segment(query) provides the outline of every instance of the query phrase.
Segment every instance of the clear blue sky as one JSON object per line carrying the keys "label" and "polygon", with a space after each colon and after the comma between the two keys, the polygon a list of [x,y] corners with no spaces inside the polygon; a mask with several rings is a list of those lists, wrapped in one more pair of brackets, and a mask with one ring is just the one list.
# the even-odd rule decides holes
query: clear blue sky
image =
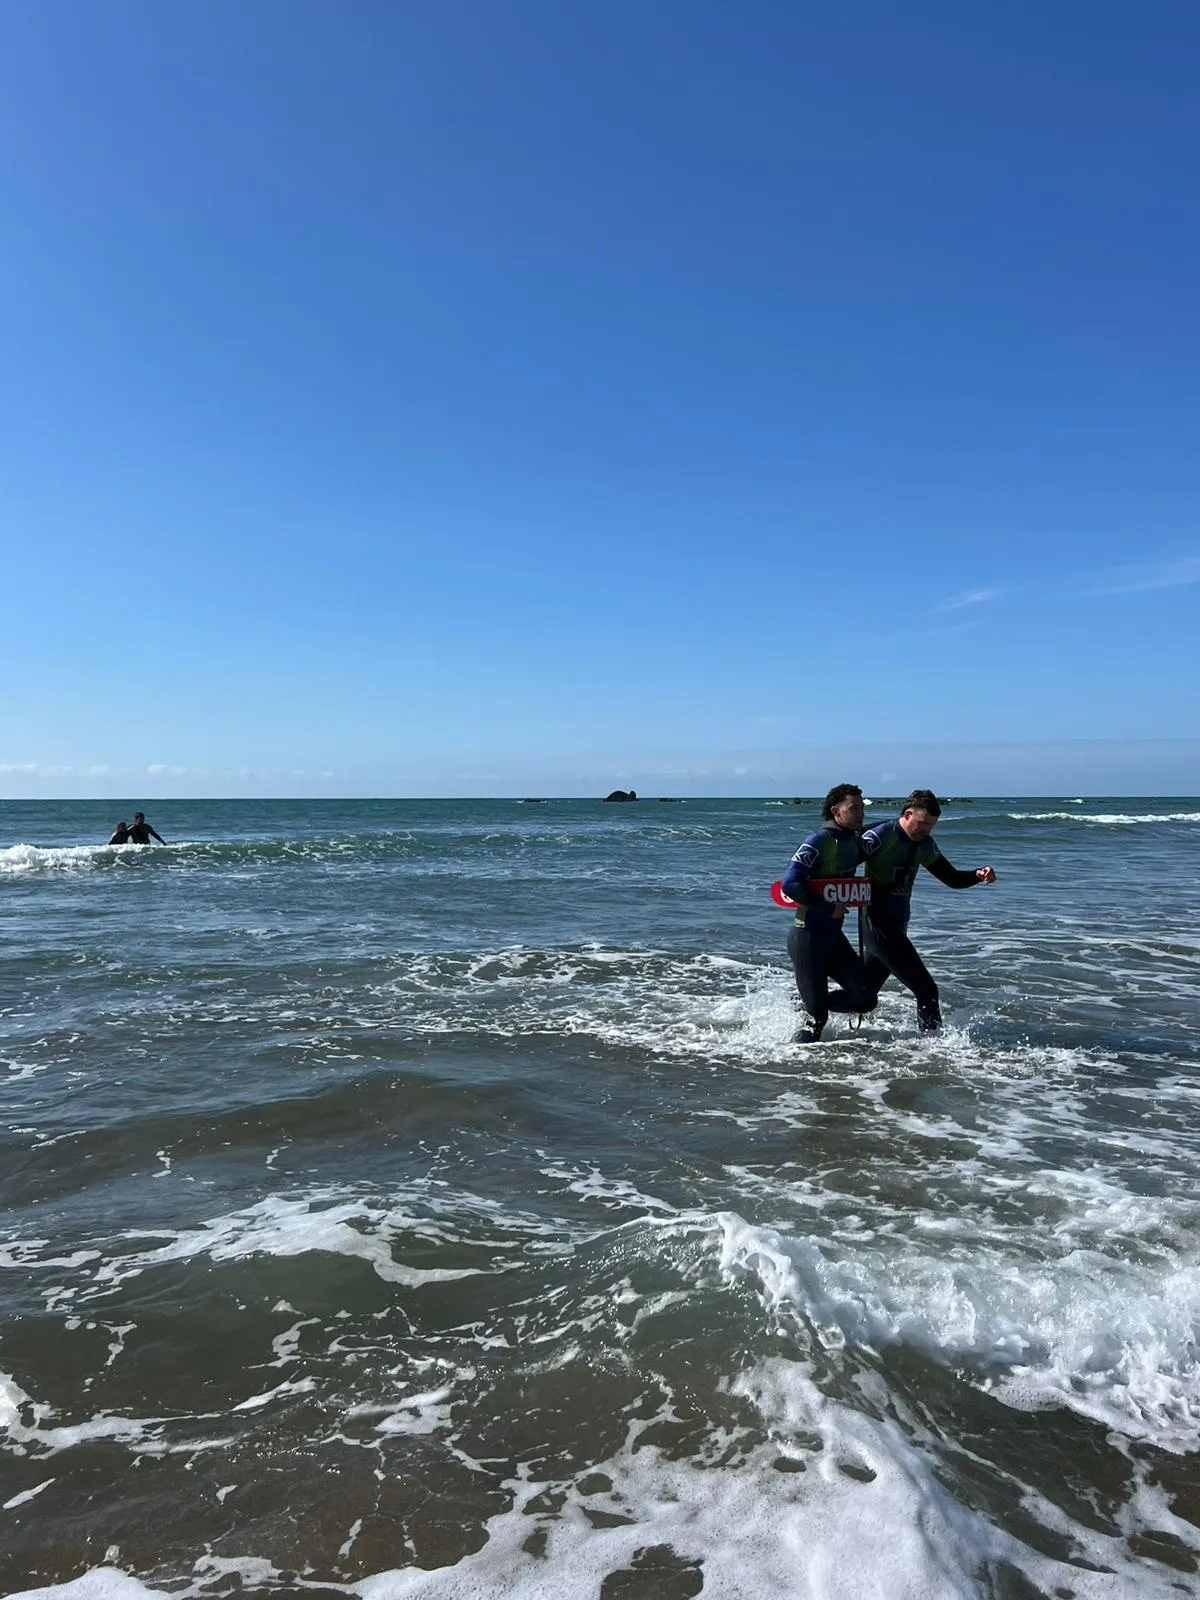
{"label": "clear blue sky", "polygon": [[402,794],[812,791],[836,780],[1072,793],[1200,789],[1196,624],[1200,595],[1199,8],[1190,0],[824,6],[703,0],[204,0],[9,0],[0,10],[0,520],[4,549],[0,794]]}

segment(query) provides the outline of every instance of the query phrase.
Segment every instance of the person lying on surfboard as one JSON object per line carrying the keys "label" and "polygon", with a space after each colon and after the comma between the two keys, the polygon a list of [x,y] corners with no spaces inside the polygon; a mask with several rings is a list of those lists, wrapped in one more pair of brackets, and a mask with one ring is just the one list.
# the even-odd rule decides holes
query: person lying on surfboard
{"label": "person lying on surfboard", "polygon": [[938,988],[907,935],[912,890],[919,866],[923,866],[945,885],[958,889],[996,882],[996,873],[990,865],[964,871],[952,867],[930,835],[941,814],[941,804],[931,789],[915,789],[905,801],[899,817],[871,827],[860,836],[872,893],[863,914],[864,952],[870,991],[875,998],[888,978],[894,975],[916,998],[920,1031],[935,1032],[942,1023]]}
{"label": "person lying on surfboard", "polygon": [[[849,903],[862,903],[850,882],[863,856],[858,838],[864,815],[862,790],[853,784],[839,784],[830,789],[822,806],[823,827],[803,840],[780,884],[784,904],[794,901],[797,914],[788,936],[788,949],[808,1023],[795,1035],[798,1043],[818,1042],[830,1012],[863,1013],[874,1009],[878,990],[873,990],[864,962],[847,938],[841,926]],[[829,978],[835,978],[841,987],[829,993]]]}

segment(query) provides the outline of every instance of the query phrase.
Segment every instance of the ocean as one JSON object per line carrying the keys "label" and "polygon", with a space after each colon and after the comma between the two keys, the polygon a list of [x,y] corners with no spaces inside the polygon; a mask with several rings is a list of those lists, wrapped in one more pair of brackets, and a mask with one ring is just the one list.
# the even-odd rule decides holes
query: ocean
{"label": "ocean", "polygon": [[921,1037],[910,996],[892,985],[859,1030],[835,1018],[820,1046],[801,1047],[783,913],[767,895],[818,812],[783,800],[581,801],[144,802],[167,848],[108,848],[112,802],[0,803],[0,1195],[0,1590],[86,1597],[356,1594],[364,1600],[1033,1599],[1200,1594],[1200,800],[1062,797],[952,803],[935,836],[955,866],[994,865],[996,885],[957,893],[921,874],[912,934],[941,985],[946,1031]]}

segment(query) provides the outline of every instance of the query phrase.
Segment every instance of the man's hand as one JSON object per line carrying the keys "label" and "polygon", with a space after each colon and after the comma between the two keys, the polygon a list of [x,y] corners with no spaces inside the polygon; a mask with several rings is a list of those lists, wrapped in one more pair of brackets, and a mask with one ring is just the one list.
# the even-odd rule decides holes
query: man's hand
{"label": "man's hand", "polygon": [[976,869],[976,877],[981,884],[990,884],[996,882],[996,874],[994,870],[991,866],[983,866]]}

